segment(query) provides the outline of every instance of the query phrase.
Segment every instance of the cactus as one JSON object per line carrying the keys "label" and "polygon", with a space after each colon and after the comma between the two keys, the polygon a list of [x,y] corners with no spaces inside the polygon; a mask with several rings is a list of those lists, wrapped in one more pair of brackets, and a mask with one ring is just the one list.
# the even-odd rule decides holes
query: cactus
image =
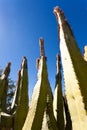
{"label": "cactus", "polygon": [[64,104],[65,116],[65,130],[72,130],[72,123],[69,110],[68,107],[66,96],[64,94],[63,98]]}
{"label": "cactus", "polygon": [[59,7],[55,7],[54,10],[57,20],[59,24],[59,35],[60,45],[61,58],[63,69],[64,79],[65,91],[64,95],[62,92],[61,73],[60,57],[58,54],[57,56],[57,60],[56,64],[57,68],[56,78],[56,82],[54,94],[54,98],[52,92],[48,78],[47,65],[46,60],[47,62],[47,59],[45,55],[44,46],[44,41],[41,37],[39,41],[40,43],[40,58],[38,58],[36,62],[36,66],[38,71],[37,76],[37,81],[35,86],[33,92],[31,100],[29,107],[28,105],[28,72],[27,61],[26,57],[23,57],[21,68],[18,73],[18,79],[17,81],[15,93],[12,102],[10,111],[8,112],[6,108],[7,89],[8,83],[8,78],[10,71],[10,67],[11,63],[9,62],[2,75],[0,75],[0,130],[13,130],[11,129],[18,130],[73,130],[87,130],[87,84],[86,80],[87,66],[87,56],[86,51],[87,47],[85,47],[84,57],[82,56],[75,40],[74,37],[73,33],[65,17],[63,12]]}
{"label": "cactus", "polygon": [[[30,105],[29,110],[26,121],[25,122],[24,126],[22,130],[37,130],[35,129],[39,130],[43,129],[42,124],[43,124],[44,116],[45,116],[44,113],[47,106],[47,94],[51,95],[50,94],[50,91],[51,93],[50,89],[47,88],[50,88],[49,85],[47,70],[46,59],[44,51],[44,42],[42,38],[40,40],[40,59],[38,60],[37,61],[38,75],[37,73],[38,80],[34,88],[34,89]],[[57,130],[56,127],[55,130]]]}
{"label": "cactus", "polygon": [[67,21],[62,10],[60,8],[56,7],[54,8],[54,12],[58,21],[59,25],[59,32],[60,44],[60,48],[62,63],[64,73],[64,77],[66,92],[67,103],[68,103],[70,114],[72,122],[72,126],[73,130],[79,130],[77,129],[86,130],[87,128],[87,94],[87,84],[86,79],[87,67],[87,63],[83,58],[78,47],[71,29],[70,26]]}
{"label": "cactus", "polygon": [[19,82],[21,82],[17,84],[20,85],[20,89],[19,94],[17,98],[19,98],[15,101],[19,103],[16,104],[18,104],[14,120],[14,130],[21,130],[23,126],[27,115],[28,109],[28,74],[27,65],[27,61],[26,57],[23,57],[22,65],[21,68],[22,66],[21,71],[21,80],[20,77],[20,71],[19,74]]}
{"label": "cactus", "polygon": [[10,71],[10,67],[11,63],[9,62],[6,67],[1,77],[0,78],[0,128],[3,130],[3,129],[7,129],[8,127],[8,130],[11,128],[12,128],[13,119],[13,115],[7,114],[6,105],[6,101],[8,86],[8,78]]}
{"label": "cactus", "polygon": [[38,72],[37,76],[38,80],[34,88],[33,94],[32,97],[29,108],[29,110],[24,126],[22,130],[30,130],[28,129],[32,130],[37,130],[35,129],[40,130],[41,130],[43,118],[44,110],[46,106],[46,102],[47,88],[48,81],[47,80],[47,70],[46,65],[45,56],[42,56],[41,54],[41,56],[37,63]]}
{"label": "cactus", "polygon": [[57,62],[56,60],[56,64],[57,70],[56,79],[56,83],[55,87],[54,96],[53,105],[54,115],[57,121],[58,129],[59,130],[64,130],[65,125],[64,124],[64,114],[63,99],[62,91],[61,76],[61,71],[60,66],[61,68],[60,63],[60,57],[58,54],[56,57]]}

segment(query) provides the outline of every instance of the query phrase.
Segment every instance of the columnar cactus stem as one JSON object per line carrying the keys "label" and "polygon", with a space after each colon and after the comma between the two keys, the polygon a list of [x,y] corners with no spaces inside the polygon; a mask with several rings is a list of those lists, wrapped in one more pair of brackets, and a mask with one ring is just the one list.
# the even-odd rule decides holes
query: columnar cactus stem
{"label": "columnar cactus stem", "polygon": [[72,121],[72,124],[73,130],[79,130],[77,129],[84,130],[82,129],[87,130],[87,96],[87,80],[86,76],[87,72],[87,64],[85,60],[84,60],[76,43],[71,29],[65,17],[63,12],[62,12],[60,8],[56,7],[54,8],[54,12],[57,17],[58,23],[59,23],[59,27],[60,47],[62,63],[63,67],[64,75],[65,84],[66,92],[67,103],[68,103],[70,113]]}
{"label": "columnar cactus stem", "polygon": [[1,77],[0,78],[0,129],[7,129],[8,127],[8,130],[12,127],[12,122],[13,116],[6,113],[7,112],[6,107],[6,101],[7,93],[8,87],[7,89],[8,85],[8,75],[9,77],[11,63],[9,62],[6,67]]}
{"label": "columnar cactus stem", "polygon": [[28,74],[27,61],[26,57],[23,57],[21,69],[21,80],[20,77],[20,71],[19,74],[19,78],[20,82],[19,80],[20,84],[19,82],[20,86],[20,91],[18,95],[18,99],[19,97],[18,101],[16,100],[18,104],[17,109],[15,116],[14,123],[14,130],[21,130],[23,126],[27,115],[28,109]]}
{"label": "columnar cactus stem", "polygon": [[62,91],[61,78],[61,72],[60,68],[61,70],[60,61],[60,57],[58,54],[56,57],[56,66],[57,70],[56,79],[56,83],[55,87],[54,96],[53,105],[54,115],[57,121],[58,129],[59,130],[64,130],[65,125],[64,124],[64,114],[63,99]]}
{"label": "columnar cactus stem", "polygon": [[[22,130],[41,130],[42,128],[43,118],[45,110],[47,106],[47,95],[49,92],[48,88],[49,88],[48,74],[47,71],[46,59],[44,51],[44,46],[42,45],[43,43],[43,39],[40,39],[41,46],[40,47],[40,57],[37,67],[38,65],[38,69],[37,80],[38,78],[36,85],[35,85],[32,97],[29,108],[29,111],[24,125]],[[57,130],[56,126],[55,129],[52,130]],[[50,120],[54,120],[53,118]],[[54,125],[55,127],[55,124]]]}
{"label": "columnar cactus stem", "polygon": [[[8,80],[8,75],[9,77],[11,63],[9,62],[6,67],[1,77],[0,78],[0,101],[5,91],[7,92],[7,86],[8,82],[7,84]],[[5,107],[5,106],[4,105],[4,107]]]}

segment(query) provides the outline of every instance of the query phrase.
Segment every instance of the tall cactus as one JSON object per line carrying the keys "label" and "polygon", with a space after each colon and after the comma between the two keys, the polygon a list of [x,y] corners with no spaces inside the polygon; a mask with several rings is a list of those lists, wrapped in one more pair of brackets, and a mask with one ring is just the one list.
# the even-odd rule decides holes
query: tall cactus
{"label": "tall cactus", "polygon": [[9,62],[4,70],[4,71],[1,77],[0,78],[0,129],[3,130],[4,128],[4,130],[8,128],[8,130],[11,128],[12,128],[13,118],[13,116],[8,114],[7,115],[6,104],[7,93],[8,87],[8,75],[9,77],[11,63]]}
{"label": "tall cactus", "polygon": [[64,74],[65,85],[66,91],[66,96],[72,121],[72,126],[73,130],[79,130],[77,129],[83,130],[87,130],[87,96],[87,80],[86,76],[87,72],[87,63],[83,58],[77,45],[75,40],[71,29],[65,17],[63,12],[59,7],[55,7],[54,10],[54,12],[56,16],[57,20],[59,24],[59,30],[60,48],[61,56],[63,68]]}
{"label": "tall cactus", "polygon": [[[0,78],[0,105],[1,107],[1,102],[2,98],[4,98],[3,101],[4,99],[6,103],[7,88],[8,84],[8,78],[10,71],[10,67],[11,63],[9,62],[6,67],[1,77]],[[6,105],[4,107],[7,105],[3,104]],[[3,109],[4,109],[4,108],[3,107]]]}
{"label": "tall cactus", "polygon": [[19,81],[17,82],[21,82],[17,84],[21,86],[17,89],[21,88],[20,89],[20,91],[18,97],[18,102],[16,99],[17,104],[18,104],[15,116],[14,123],[14,130],[21,130],[23,126],[27,115],[28,109],[28,74],[27,61],[26,57],[23,57],[21,69],[21,79],[20,76],[20,71],[19,74]]}
{"label": "tall cactus", "polygon": [[65,127],[64,122],[64,113],[63,98],[62,91],[61,76],[61,71],[60,66],[61,68],[60,63],[60,57],[58,54],[56,57],[56,63],[57,71],[56,78],[56,82],[54,94],[53,107],[55,117],[57,121],[58,126],[58,130],[64,130]]}
{"label": "tall cactus", "polygon": [[[47,67],[46,63],[46,59],[44,51],[44,42],[42,38],[40,38],[40,59],[37,60],[37,64],[38,72],[37,76],[38,80],[34,88],[34,89],[31,101],[29,108],[29,110],[26,121],[25,122],[24,126],[22,130],[39,130],[43,129],[42,126],[44,116],[44,112],[46,108],[47,102],[47,96],[49,85],[48,78]],[[57,130],[56,127],[55,130]]]}

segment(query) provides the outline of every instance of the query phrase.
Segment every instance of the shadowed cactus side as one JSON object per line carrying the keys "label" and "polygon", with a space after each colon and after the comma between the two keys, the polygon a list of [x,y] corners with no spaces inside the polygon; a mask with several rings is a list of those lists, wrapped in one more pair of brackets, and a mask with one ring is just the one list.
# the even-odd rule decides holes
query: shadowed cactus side
{"label": "shadowed cactus side", "polygon": [[57,120],[58,130],[64,130],[65,129],[64,118],[64,112],[63,99],[62,90],[61,75],[61,68],[60,61],[60,57],[58,54],[56,57],[56,66],[57,70],[56,77],[56,83],[54,93],[53,107],[55,119]]}
{"label": "shadowed cactus side", "polygon": [[72,123],[69,110],[68,107],[66,96],[65,95],[63,96],[64,106],[65,118],[65,130],[72,130]]}
{"label": "shadowed cactus side", "polygon": [[65,88],[66,92],[66,96],[69,109],[72,122],[72,126],[73,130],[77,130],[79,129],[83,130],[87,130],[87,96],[87,80],[86,76],[87,72],[87,63],[83,58],[77,45],[75,40],[71,29],[65,17],[63,12],[60,8],[56,7],[54,8],[54,12],[56,16],[57,20],[59,24],[59,31],[60,45],[60,49],[62,62],[64,74]]}
{"label": "shadowed cactus side", "polygon": [[12,128],[13,116],[9,114],[7,114],[6,104],[6,100],[8,88],[8,75],[9,77],[11,63],[9,62],[4,70],[4,71],[0,78],[0,128],[1,130],[9,128],[7,129],[10,130],[8,129]]}

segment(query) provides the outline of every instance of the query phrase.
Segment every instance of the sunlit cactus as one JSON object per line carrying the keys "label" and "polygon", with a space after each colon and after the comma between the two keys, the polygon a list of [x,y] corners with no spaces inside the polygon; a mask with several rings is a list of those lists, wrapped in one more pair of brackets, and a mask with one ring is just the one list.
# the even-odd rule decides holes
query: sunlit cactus
{"label": "sunlit cactus", "polygon": [[87,96],[87,80],[86,76],[87,72],[87,62],[84,60],[75,40],[71,29],[70,26],[67,21],[62,10],[58,7],[55,7],[54,10],[54,12],[56,16],[58,23],[59,27],[59,31],[60,47],[61,57],[63,69],[64,76],[65,88],[67,101],[69,109],[72,122],[72,129],[75,130],[79,130],[77,129],[83,130],[87,130]]}
{"label": "sunlit cactus", "polygon": [[64,130],[65,129],[64,118],[64,114],[63,99],[62,89],[62,85],[61,81],[62,83],[61,72],[60,57],[58,54],[56,57],[56,71],[57,69],[56,78],[56,83],[55,87],[54,96],[53,105],[54,115],[57,121],[58,129],[59,130]]}
{"label": "sunlit cactus", "polygon": [[[18,90],[19,91],[17,96],[18,96],[15,103],[17,103],[17,108],[14,120],[14,130],[21,130],[23,126],[27,115],[28,109],[28,74],[27,61],[26,57],[23,57],[21,68],[21,72],[20,71],[19,74],[18,89],[20,89],[20,91]],[[21,73],[21,79],[20,77],[20,73]]]}
{"label": "sunlit cactus", "polygon": [[[43,38],[39,38],[40,52],[40,57],[36,60],[37,76],[37,81],[34,87],[33,93],[32,96],[31,100],[29,103],[28,86],[28,71],[27,58],[23,57],[22,61],[21,68],[18,73],[18,77],[16,87],[15,85],[15,89],[14,96],[10,99],[12,99],[11,104],[8,111],[6,104],[6,101],[9,82],[8,77],[9,76],[11,63],[9,62],[6,67],[2,75],[0,75],[0,130],[87,130],[87,80],[86,82],[87,76],[86,78],[87,70],[87,46],[85,46],[84,51],[84,56],[81,54],[76,42],[72,31],[69,25],[63,12],[59,7],[55,7],[54,9],[54,13],[56,16],[58,24],[60,48],[60,55],[57,55],[56,60],[56,85],[55,83],[54,97],[53,95],[48,78],[47,59],[45,53],[44,45],[44,41]],[[64,82],[62,82],[62,77],[64,78]],[[63,68],[63,71],[60,70]],[[62,74],[60,73],[63,72]]]}
{"label": "sunlit cactus", "polygon": [[[47,106],[47,94],[50,98],[51,97],[50,94],[52,92],[48,92],[51,90],[50,87],[48,79],[47,67],[46,63],[46,59],[44,51],[44,43],[43,39],[40,38],[40,58],[41,59],[37,60],[37,64],[38,72],[37,77],[38,79],[36,85],[35,85],[32,97],[29,108],[29,110],[24,126],[22,130],[39,130],[43,129],[43,124],[44,116],[47,116],[43,114],[46,114],[46,111],[45,110],[50,108],[48,107]],[[52,130],[57,130],[57,127],[54,128],[56,129],[52,128],[54,129]],[[51,100],[51,107],[52,105],[52,98]],[[53,113],[51,109],[51,113],[50,114],[52,114]],[[50,120],[54,120],[53,118]],[[53,125],[55,126],[55,122]],[[48,126],[47,122],[46,123]],[[49,113],[47,114],[49,115]],[[50,102],[49,103],[50,105]]]}

